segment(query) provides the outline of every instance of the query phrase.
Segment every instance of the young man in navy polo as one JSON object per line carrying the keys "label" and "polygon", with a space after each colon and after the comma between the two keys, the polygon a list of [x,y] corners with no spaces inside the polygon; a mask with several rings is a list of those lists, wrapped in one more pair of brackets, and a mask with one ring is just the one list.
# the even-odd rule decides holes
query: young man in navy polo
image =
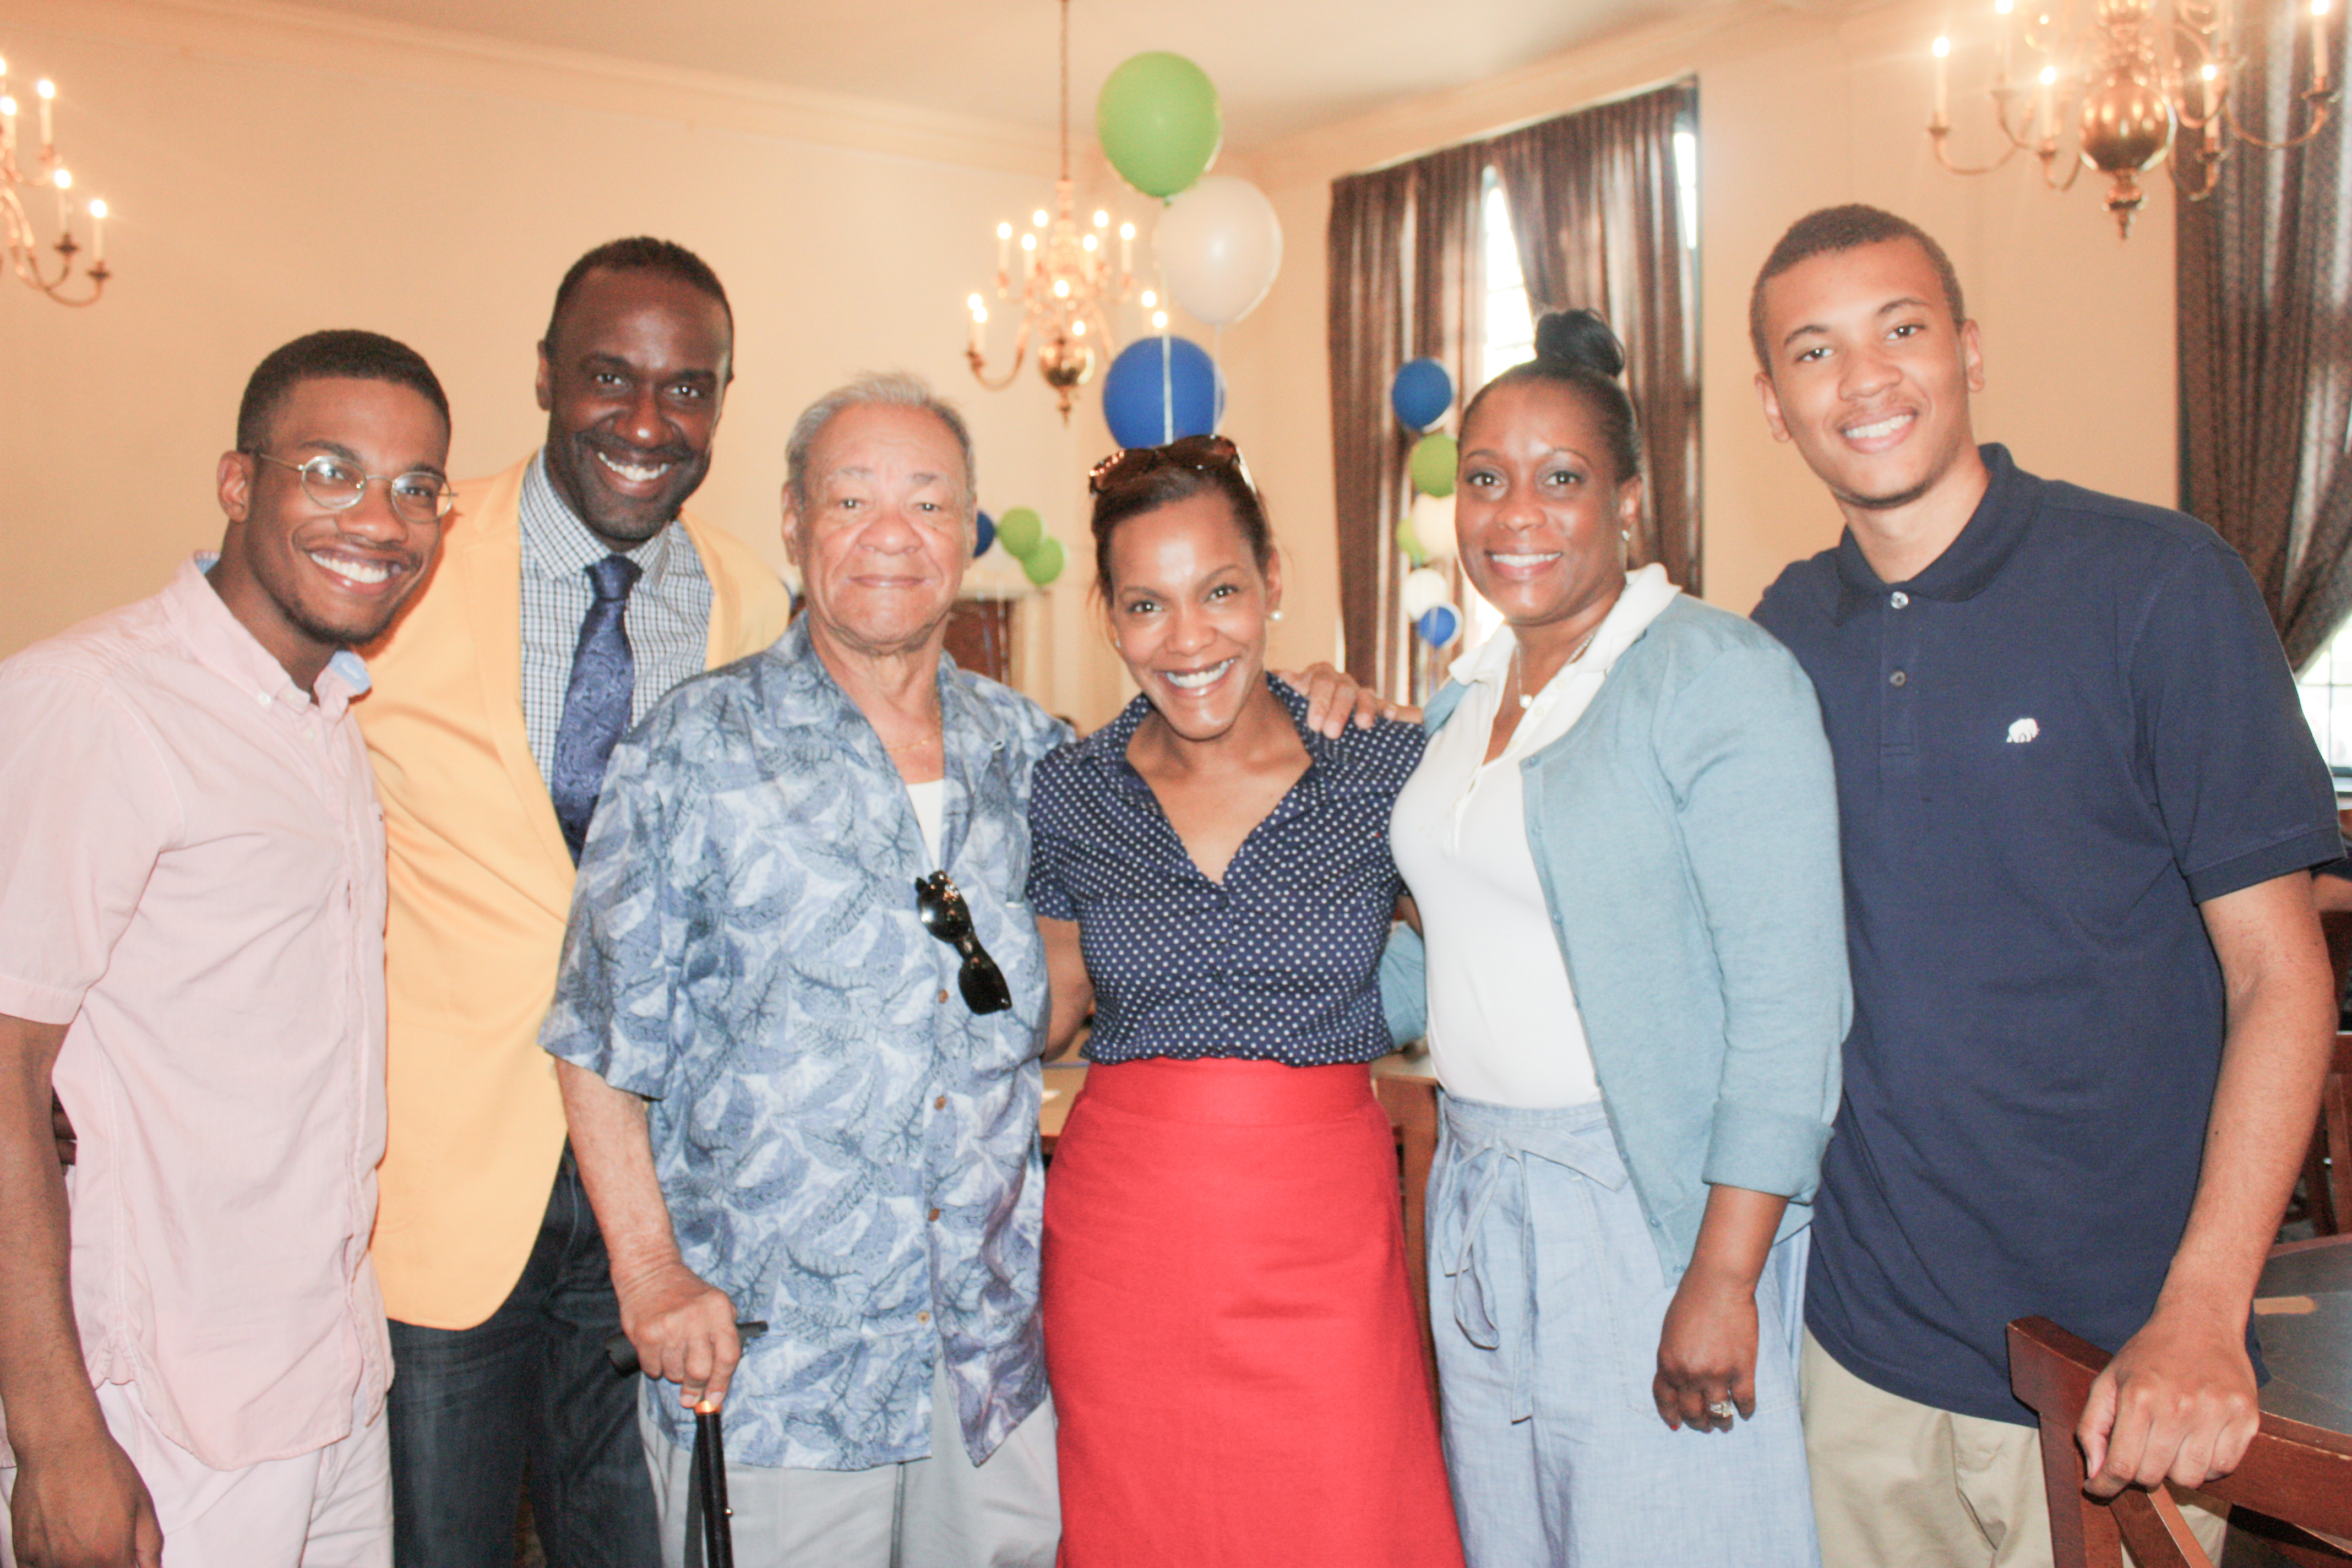
{"label": "young man in navy polo", "polygon": [[[2051,1551],[2032,1415],[2010,1392],[2004,1324],[2039,1313],[2116,1352],[2078,1429],[2097,1491],[2217,1479],[2239,1462],[2257,1420],[2248,1327],[2252,1293],[2308,1138],[2335,1016],[2307,868],[2338,855],[2331,792],[2261,598],[2241,560],[2205,526],[2181,514],[2034,478],[1972,435],[1969,397],[1985,384],[1979,336],[1941,247],[1905,219],[1858,205],[1815,212],[1790,228],[1759,274],[1750,312],[1766,421],[1830,489],[1847,526],[1839,547],[1789,567],[1755,612],[1812,675],[1837,762],[1856,1016],[1845,1053],[1845,1096],[1822,1173],[1810,1278],[1803,1398],[1827,1568],[2048,1563]],[[2191,1515],[2216,1551],[2220,1520]]]}

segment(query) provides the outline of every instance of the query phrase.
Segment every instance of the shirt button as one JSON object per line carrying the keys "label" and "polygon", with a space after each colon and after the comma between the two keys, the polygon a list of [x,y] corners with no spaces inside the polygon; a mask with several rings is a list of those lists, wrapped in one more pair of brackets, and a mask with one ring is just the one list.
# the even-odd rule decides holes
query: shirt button
{"label": "shirt button", "polygon": [[1897,688],[1904,687],[1907,681],[1907,677],[1905,671],[1898,670],[1890,675],[1890,684]]}
{"label": "shirt button", "polygon": [[1898,609],[1907,606],[1910,601],[1909,595],[1900,590],[1896,590],[1890,595],[1890,605],[1895,608]]}
{"label": "shirt button", "polygon": [[937,1207],[931,1207],[928,1212],[928,1217],[929,1221],[935,1223],[940,1220],[941,1213],[940,1209]]}
{"label": "shirt button", "polygon": [[925,1309],[916,1314],[919,1324],[929,1324],[931,1319],[931,1314]]}
{"label": "shirt button", "polygon": [[942,1094],[935,1098],[934,1104],[934,1110],[944,1110],[947,1106],[947,1097]]}
{"label": "shirt button", "polygon": [[949,1001],[950,994],[947,989],[941,988],[937,994],[937,1002],[942,1005]]}

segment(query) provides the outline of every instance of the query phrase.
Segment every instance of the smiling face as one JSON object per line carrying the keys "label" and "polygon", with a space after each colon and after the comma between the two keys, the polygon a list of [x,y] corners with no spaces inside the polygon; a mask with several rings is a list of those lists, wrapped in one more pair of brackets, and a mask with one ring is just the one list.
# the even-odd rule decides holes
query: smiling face
{"label": "smiling face", "polygon": [[967,493],[962,449],[946,424],[926,410],[881,405],[849,406],[826,424],[809,450],[805,510],[785,490],[787,552],[801,572],[813,637],[832,650],[871,656],[909,652],[940,640],[971,557],[974,500]]}
{"label": "smiling face", "polygon": [[634,268],[593,270],[582,279],[539,353],[538,403],[550,416],[545,448],[551,482],[577,516],[611,548],[621,552],[643,543],[671,521],[705,477],[731,369],[731,333],[724,306],[708,294],[663,272]]}
{"label": "smiling face", "polygon": [[1638,518],[1642,480],[1617,474],[1606,432],[1585,395],[1559,382],[1532,378],[1495,386],[1483,396],[1462,435],[1455,514],[1458,558],[1475,587],[1507,620],[1522,641],[1550,631],[1573,640],[1595,626],[1625,587],[1624,531]]}
{"label": "smiling face", "polygon": [[1757,377],[1768,425],[1775,439],[1791,443],[1858,526],[1867,526],[1868,514],[1895,511],[1946,491],[1982,490],[1968,397],[1985,384],[1976,324],[1955,322],[1939,276],[1921,247],[1906,237],[1813,256],[1764,284],[1763,316],[1768,368]]}
{"label": "smiling face", "polygon": [[1131,676],[1170,729],[1187,741],[1213,740],[1231,731],[1254,696],[1263,692],[1268,620],[1282,596],[1278,559],[1260,565],[1227,498],[1212,488],[1122,520],[1110,536],[1108,553],[1110,580],[1105,599],[1116,646]]}
{"label": "smiling face", "polygon": [[[357,504],[341,511],[321,507],[309,498],[299,472],[235,450],[220,458],[217,494],[229,522],[209,581],[225,604],[306,690],[336,649],[367,642],[384,631],[402,602],[419,586],[438,550],[443,524],[410,522],[394,509],[387,486],[371,479]],[[295,383],[268,417],[260,450],[294,466],[327,454],[369,475],[445,474],[450,429],[440,412],[416,390],[390,382],[320,376]]]}

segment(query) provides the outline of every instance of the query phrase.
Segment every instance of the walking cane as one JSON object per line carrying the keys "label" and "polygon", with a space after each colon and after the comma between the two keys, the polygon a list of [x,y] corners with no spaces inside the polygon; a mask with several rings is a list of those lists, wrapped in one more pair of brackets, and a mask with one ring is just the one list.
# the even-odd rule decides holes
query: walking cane
{"label": "walking cane", "polygon": [[[691,1458],[693,1478],[685,1525],[689,1544],[700,1534],[703,1568],[734,1568],[725,1467],[721,1412],[707,1399],[696,1405],[696,1433]],[[641,1368],[636,1351],[625,1333],[614,1333],[604,1343],[609,1359],[623,1375],[635,1374]],[[762,1321],[745,1321],[735,1324],[740,1339],[747,1342],[764,1333],[768,1325]]]}

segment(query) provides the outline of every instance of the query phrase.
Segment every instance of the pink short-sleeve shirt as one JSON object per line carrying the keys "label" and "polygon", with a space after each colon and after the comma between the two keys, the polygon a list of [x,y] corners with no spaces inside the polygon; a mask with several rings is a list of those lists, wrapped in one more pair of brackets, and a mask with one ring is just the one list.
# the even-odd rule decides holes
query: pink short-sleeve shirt
{"label": "pink short-sleeve shirt", "polygon": [[362,667],[344,656],[305,694],[209,588],[197,558],[160,595],[93,619],[0,663],[0,1013],[69,1027],[53,1078],[80,1141],[70,1176],[72,1301],[92,1383],[133,1383],[159,1428],[208,1466],[226,1469],[310,1451],[348,1435],[357,1408],[372,1420],[390,1375],[384,1314],[367,1253],[384,1138],[383,832],[367,757],[348,702],[365,685]]}

